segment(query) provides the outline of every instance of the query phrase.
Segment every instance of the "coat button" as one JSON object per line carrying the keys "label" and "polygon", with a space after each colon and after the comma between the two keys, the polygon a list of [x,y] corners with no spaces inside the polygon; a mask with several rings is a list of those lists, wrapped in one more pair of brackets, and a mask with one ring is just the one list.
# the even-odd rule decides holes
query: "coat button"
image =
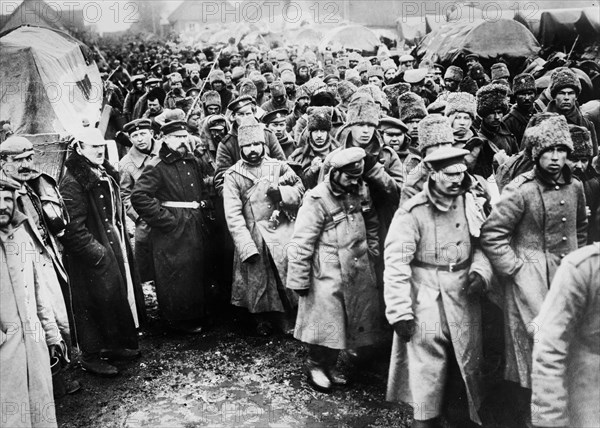
{"label": "coat button", "polygon": [[555,188],[555,190],[559,190],[560,188],[560,186],[556,185]]}
{"label": "coat button", "polygon": [[562,220],[562,222],[566,222],[568,220],[564,217],[560,220]]}
{"label": "coat button", "polygon": [[562,199],[560,202],[561,205],[564,205],[565,203],[564,199],[563,201]]}
{"label": "coat button", "polygon": [[103,198],[104,198],[104,195],[101,195],[98,197]]}
{"label": "coat button", "polygon": [[358,260],[357,256],[356,258],[355,256],[354,261],[357,262]]}
{"label": "coat button", "polygon": [[560,255],[561,258],[564,258],[565,256],[564,252],[563,254],[562,252]]}
{"label": "coat button", "polygon": [[191,183],[191,187],[195,186],[193,185],[195,184]]}
{"label": "coat button", "polygon": [[562,241],[567,241],[567,237],[565,236],[563,236],[562,239]]}

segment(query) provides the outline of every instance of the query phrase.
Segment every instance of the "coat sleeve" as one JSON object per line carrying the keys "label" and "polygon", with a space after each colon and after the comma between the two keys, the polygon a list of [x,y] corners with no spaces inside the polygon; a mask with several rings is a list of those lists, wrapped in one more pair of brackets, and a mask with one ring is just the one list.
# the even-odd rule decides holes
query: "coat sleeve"
{"label": "coat sleeve", "polygon": [[131,197],[131,203],[136,212],[153,228],[164,230],[174,230],[177,226],[178,220],[174,214],[166,208],[161,206],[161,202],[155,196],[157,191],[162,185],[163,180],[160,168],[157,167],[158,164],[151,163],[145,167],[137,182],[135,183]]}
{"label": "coat sleeve", "polygon": [[259,254],[258,248],[252,237],[251,233],[247,226],[243,210],[243,202],[241,198],[241,189],[236,181],[235,177],[230,172],[224,175],[223,192],[223,199],[225,216],[229,230],[242,263],[252,256]]}
{"label": "coat sleeve", "polygon": [[135,223],[139,219],[139,214],[136,212],[131,203],[131,196],[134,186],[135,182],[131,174],[127,169],[126,166],[119,162],[120,189],[124,206],[126,211],[127,216]]}
{"label": "coat sleeve", "polygon": [[588,221],[586,210],[586,205],[585,192],[582,183],[574,179],[573,182],[577,187],[578,202],[577,211],[577,232],[578,248],[584,247],[587,243]]}
{"label": "coat sleeve", "polygon": [[287,247],[288,267],[286,287],[290,289],[299,290],[305,290],[310,289],[312,273],[312,265],[313,257],[319,257],[315,250],[317,242],[321,236],[325,222],[326,216],[325,211],[318,198],[309,193],[306,197],[298,212],[293,234],[289,244]]}
{"label": "coat sleeve", "polygon": [[401,161],[399,157],[395,151],[390,150],[390,161],[386,168],[388,174],[394,181],[396,185],[398,194],[399,194],[404,184],[404,175]]}
{"label": "coat sleeve", "polygon": [[[365,223],[366,231],[367,243],[369,250],[369,254],[373,257],[377,258],[380,254],[379,237],[379,230],[380,226],[379,219],[377,212],[373,206],[372,201],[369,196],[370,209],[366,211],[363,211],[363,216]],[[368,193],[368,187],[367,190]]]}
{"label": "coat sleeve", "polygon": [[[398,206],[400,199],[400,187],[392,175],[386,171],[384,167],[381,163],[377,162],[372,169],[363,175],[365,182],[368,184],[373,196],[378,197],[375,195],[385,195],[388,203],[392,205]],[[401,175],[401,170],[399,172]]]}
{"label": "coat sleeve", "polygon": [[539,329],[535,337],[532,364],[532,410],[535,414],[538,426],[568,426],[567,410],[568,392],[565,387],[567,362],[570,341],[575,335],[579,315],[584,313],[589,291],[576,266],[565,259],[557,271],[548,294],[535,321]]}
{"label": "coat sleeve", "polygon": [[37,314],[45,334],[45,339],[48,346],[60,343],[62,339],[61,333],[52,308],[52,301],[49,295],[47,287],[41,284],[40,272],[39,272],[35,263],[34,264],[34,278],[35,284],[36,304]]}
{"label": "coat sleeve", "polygon": [[105,255],[106,249],[92,234],[87,228],[86,223],[89,213],[89,207],[86,195],[82,186],[73,179],[67,176],[60,184],[59,189],[62,195],[70,220],[65,229],[65,232],[61,239],[61,242],[67,251],[76,256],[91,266],[98,264]]}
{"label": "coat sleeve", "polygon": [[411,265],[420,237],[420,233],[415,219],[411,213],[399,208],[396,213],[391,223],[385,243],[384,258],[384,298],[386,306],[386,316],[389,323],[393,325],[400,321],[414,319],[412,307],[411,286],[412,269]]}
{"label": "coat sleeve", "polygon": [[266,144],[269,150],[269,154],[268,156],[272,158],[277,160],[286,161],[286,156],[277,139],[273,133],[269,131],[265,132]]}
{"label": "coat sleeve", "polygon": [[504,276],[513,276],[518,269],[523,265],[523,261],[519,259],[510,244],[514,231],[524,215],[525,206],[523,197],[518,187],[511,183],[504,190],[498,202],[494,207],[490,215],[484,223],[482,227],[480,240],[482,248],[488,258],[498,273]]}
{"label": "coat sleeve", "polygon": [[230,146],[222,142],[217,148],[216,159],[216,170],[214,180],[214,185],[219,195],[223,195],[223,189],[224,175],[227,170],[234,164]]}
{"label": "coat sleeve", "polygon": [[282,198],[282,205],[290,207],[298,207],[301,203],[305,190],[304,186],[301,180],[287,164],[282,164],[281,169],[281,175],[279,179],[279,188]]}

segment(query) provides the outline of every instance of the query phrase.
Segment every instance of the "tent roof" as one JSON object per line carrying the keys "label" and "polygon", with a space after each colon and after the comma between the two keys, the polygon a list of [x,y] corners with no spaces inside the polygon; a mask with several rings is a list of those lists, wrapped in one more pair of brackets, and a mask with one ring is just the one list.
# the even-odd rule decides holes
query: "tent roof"
{"label": "tent roof", "polygon": [[66,30],[61,11],[56,10],[42,0],[24,0],[14,11],[10,16],[0,31],[4,31],[18,27],[26,24],[30,25],[57,29]]}

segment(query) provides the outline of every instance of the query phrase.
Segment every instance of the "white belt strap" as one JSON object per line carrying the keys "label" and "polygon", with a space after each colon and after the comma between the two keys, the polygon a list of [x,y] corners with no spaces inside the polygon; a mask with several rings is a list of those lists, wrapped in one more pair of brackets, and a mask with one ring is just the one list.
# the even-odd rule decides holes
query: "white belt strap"
{"label": "white belt strap", "polygon": [[164,201],[160,204],[164,207],[171,208],[180,208],[197,209],[200,207],[200,203],[195,201],[191,202],[177,201]]}

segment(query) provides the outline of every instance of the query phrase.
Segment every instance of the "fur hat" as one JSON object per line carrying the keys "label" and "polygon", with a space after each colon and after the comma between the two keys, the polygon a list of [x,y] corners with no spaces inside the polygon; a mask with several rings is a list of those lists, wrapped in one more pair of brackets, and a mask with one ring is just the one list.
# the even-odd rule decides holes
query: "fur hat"
{"label": "fur hat", "polygon": [[527,91],[532,91],[536,92],[535,79],[532,74],[528,73],[523,73],[514,77],[513,82],[513,92],[516,94]]}
{"label": "fur hat", "polygon": [[574,89],[578,97],[581,91],[581,85],[578,76],[570,69],[565,67],[561,67],[554,70],[551,76],[550,92],[552,97],[555,97],[557,92],[563,89],[568,87]]}
{"label": "fur hat", "polygon": [[382,67],[378,66],[373,66],[369,68],[367,72],[367,76],[368,78],[373,77],[378,77],[382,80],[384,80],[384,71]]}
{"label": "fur hat", "polygon": [[221,98],[219,93],[215,91],[211,90],[206,92],[205,92],[202,97],[202,101],[205,107],[212,106],[210,105],[215,105],[221,107]]}
{"label": "fur hat", "polygon": [[366,93],[357,93],[352,98],[349,104],[348,108],[346,124],[351,125],[362,123],[366,123],[375,126],[377,126],[379,122],[379,116],[380,108],[374,101],[371,96]]}
{"label": "fur hat", "polygon": [[593,154],[591,139],[589,131],[585,128],[580,126],[574,125],[569,125],[569,129],[571,137],[573,144],[573,150],[571,156],[575,158],[585,158],[583,157],[591,158]]}
{"label": "fur hat", "polygon": [[474,80],[475,80],[487,77],[487,76],[484,69],[482,65],[478,63],[475,63],[469,68],[468,73],[469,77],[470,77]]}
{"label": "fur hat", "polygon": [[447,100],[443,98],[437,98],[435,101],[426,106],[426,108],[428,112],[428,114],[441,114],[443,115],[445,111],[447,103]]}
{"label": "fur hat", "polygon": [[256,71],[253,71],[253,72],[249,74],[248,78],[253,82],[257,90],[257,92],[264,92],[266,88],[267,84],[267,80],[266,79],[263,75]]}
{"label": "fur hat", "polygon": [[330,131],[332,126],[332,107],[310,107],[307,111],[308,115],[307,126],[308,131],[311,132],[315,130],[321,130]]}
{"label": "fur hat", "polygon": [[362,60],[364,61],[360,62],[359,63],[356,67],[356,69],[359,74],[359,75],[363,72],[368,72],[369,68],[371,68],[371,63],[367,60]]}
{"label": "fur hat", "polygon": [[349,101],[353,94],[356,92],[357,88],[354,84],[348,81],[343,80],[338,83],[337,87],[337,91],[339,96],[343,103]]}
{"label": "fur hat", "polygon": [[262,63],[261,62],[259,69],[261,73],[262,74],[269,73],[273,73],[274,69],[273,65],[270,61],[266,61]]}
{"label": "fur hat", "polygon": [[447,118],[440,115],[430,115],[422,119],[418,125],[418,132],[419,150],[423,153],[429,147],[435,146],[444,143],[454,143],[454,137],[453,130]]}
{"label": "fur hat", "polygon": [[393,59],[389,58],[391,59],[387,59],[381,62],[381,66],[384,71],[385,72],[387,72],[389,70],[397,70],[397,66]]}
{"label": "fur hat", "polygon": [[507,79],[507,81],[510,77],[510,73],[506,64],[500,62],[492,65],[491,70],[491,78],[492,80],[503,79]]}
{"label": "fur hat", "polygon": [[473,79],[468,76],[465,76],[459,85],[459,91],[462,92],[466,92],[475,95],[478,89],[478,85],[477,84]]}
{"label": "fur hat", "polygon": [[456,92],[448,94],[447,103],[444,114],[448,117],[456,113],[460,112],[467,113],[474,119],[476,114],[476,100],[474,96],[468,93],[462,92]]}
{"label": "fur hat", "polygon": [[295,73],[291,70],[288,69],[284,69],[281,73],[280,77],[282,82],[285,83],[296,83],[296,77]]}
{"label": "fur hat", "polygon": [[362,92],[369,94],[375,102],[381,105],[389,104],[383,91],[377,86],[373,84],[366,84],[368,85],[363,85],[358,88],[357,92],[363,93]]}
{"label": "fur hat", "polygon": [[363,59],[363,58],[359,53],[355,52],[350,52],[350,53],[348,56],[348,60],[351,61],[361,62]]}
{"label": "fur hat", "polygon": [[238,87],[239,96],[243,96],[248,95],[250,96],[256,100],[258,93],[257,89],[254,83],[249,79],[245,78],[240,80]]}
{"label": "fur hat", "polygon": [[245,119],[242,123],[238,128],[238,142],[240,148],[244,146],[249,145],[255,142],[260,142],[265,143],[265,134],[263,125],[259,124],[254,117],[250,117],[249,119]]}
{"label": "fur hat", "polygon": [[361,84],[361,79],[359,74],[355,67],[354,69],[350,69],[346,70],[345,75],[345,79],[350,82],[356,86],[360,86]]}
{"label": "fur hat", "polygon": [[285,96],[286,94],[286,90],[284,85],[282,81],[278,80],[272,83],[271,88],[271,95],[272,97]]}
{"label": "fur hat", "polygon": [[484,86],[478,90],[476,95],[477,105],[477,114],[481,117],[487,116],[489,114],[494,112],[494,110],[499,109],[506,113],[508,112],[509,108],[508,93],[508,89],[506,86],[499,84],[490,84]]}
{"label": "fur hat", "polygon": [[245,69],[243,67],[237,66],[233,68],[231,72],[232,73],[231,78],[235,81],[240,79],[244,77],[245,73]]}
{"label": "fur hat", "polygon": [[397,116],[397,109],[398,105],[397,102],[397,98],[403,93],[410,91],[410,85],[404,82],[400,82],[392,85],[387,85],[383,87],[383,92],[387,98],[390,103],[390,107],[394,113],[394,116]]}
{"label": "fur hat", "polygon": [[534,161],[537,161],[544,151],[559,146],[564,146],[568,148],[569,152],[573,152],[573,143],[570,136],[569,127],[563,115],[557,115],[546,119],[537,125],[526,129],[523,138],[528,139],[532,149],[532,157]]}
{"label": "fur hat", "polygon": [[322,91],[317,93],[310,97],[310,105],[315,107],[322,106],[330,106],[332,107],[337,105],[337,101],[334,94],[328,91]]}
{"label": "fur hat", "polygon": [[405,123],[415,118],[423,118],[427,115],[427,111],[423,99],[419,96],[412,92],[407,92],[400,95],[397,99],[398,108],[399,112],[399,118]]}
{"label": "fur hat", "polygon": [[225,75],[223,71],[218,69],[212,71],[209,77],[209,83],[212,84],[216,82],[220,82],[225,83]]}
{"label": "fur hat", "polygon": [[323,81],[323,80],[317,77],[313,77],[303,85],[303,86],[306,92],[309,96],[310,97],[320,91],[324,90],[328,87],[327,86]]}
{"label": "fur hat", "polygon": [[463,71],[460,67],[452,65],[450,66],[449,66],[444,75],[444,79],[449,79],[454,80],[460,83],[463,79]]}

